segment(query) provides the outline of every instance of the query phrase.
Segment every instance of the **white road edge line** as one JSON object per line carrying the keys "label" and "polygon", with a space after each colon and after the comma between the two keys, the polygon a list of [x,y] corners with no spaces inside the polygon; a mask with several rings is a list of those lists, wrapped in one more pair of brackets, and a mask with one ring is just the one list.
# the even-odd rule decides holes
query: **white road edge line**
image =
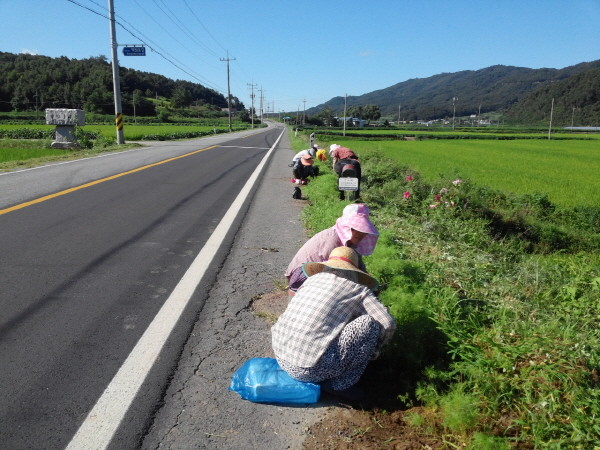
{"label": "white road edge line", "polygon": [[284,130],[256,168],[210,237],[173,291],[94,406],[66,448],[67,450],[82,449],[105,449],[109,444],[142,384],[157,358],[172,330],[212,261],[244,202],[254,185],[259,174],[282,137]]}

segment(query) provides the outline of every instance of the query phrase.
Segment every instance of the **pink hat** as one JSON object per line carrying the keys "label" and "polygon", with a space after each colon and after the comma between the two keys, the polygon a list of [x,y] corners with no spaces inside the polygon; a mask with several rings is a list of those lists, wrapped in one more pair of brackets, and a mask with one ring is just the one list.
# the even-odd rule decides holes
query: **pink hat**
{"label": "pink hat", "polygon": [[366,256],[373,253],[379,234],[376,228],[371,222],[369,218],[370,211],[367,205],[363,204],[349,204],[344,208],[342,216],[337,219],[335,226],[336,231],[343,244],[352,238],[352,229],[366,234],[354,249],[361,255]]}
{"label": "pink hat", "polygon": [[311,165],[313,165],[314,162],[312,157],[310,154],[306,154],[301,157],[301,163],[306,166]]}

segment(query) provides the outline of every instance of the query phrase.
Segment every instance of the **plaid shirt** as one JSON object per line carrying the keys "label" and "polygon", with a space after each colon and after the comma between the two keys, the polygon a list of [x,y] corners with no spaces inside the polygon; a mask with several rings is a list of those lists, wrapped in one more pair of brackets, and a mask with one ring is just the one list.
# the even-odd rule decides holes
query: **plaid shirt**
{"label": "plaid shirt", "polygon": [[313,367],[331,344],[340,334],[345,325],[359,316],[367,314],[379,323],[383,329],[380,338],[381,345],[388,341],[395,331],[396,323],[385,307],[380,303],[371,290],[365,286],[330,272],[321,272],[308,278],[289,303],[285,311],[272,328],[272,344],[275,355],[290,364],[306,368]]}

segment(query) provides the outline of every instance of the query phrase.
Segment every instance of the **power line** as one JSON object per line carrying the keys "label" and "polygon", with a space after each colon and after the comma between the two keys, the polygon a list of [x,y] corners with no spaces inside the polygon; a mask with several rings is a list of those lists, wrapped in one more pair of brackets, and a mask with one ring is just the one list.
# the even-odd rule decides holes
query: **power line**
{"label": "power line", "polygon": [[192,9],[187,2],[187,0],[183,0],[185,4],[192,14],[204,29],[207,33],[213,40],[218,45],[224,50],[227,51],[216,39],[210,32],[203,23],[198,17]]}
{"label": "power line", "polygon": [[109,17],[104,14],[98,12],[93,10],[90,8],[81,4],[74,0],[67,0],[67,1],[72,3],[95,14],[100,16],[108,20],[109,20]]}
{"label": "power line", "polygon": [[[199,46],[212,55],[212,56],[217,57],[218,55],[203,43],[199,41],[183,23],[173,12],[169,11],[168,7],[165,4],[165,8],[161,7],[157,0],[153,0],[154,3],[173,24]],[[160,1],[164,6],[164,2]]]}
{"label": "power line", "polygon": [[[157,45],[153,46],[147,43],[150,39],[146,38],[145,40],[127,28],[119,21],[115,21],[115,23],[132,36],[140,41],[152,51],[175,67],[200,83],[222,94],[224,94],[223,90],[207,80],[203,80],[199,75],[193,74],[192,68],[184,69],[184,64],[176,60],[173,56],[169,55],[170,56],[165,55],[166,51],[159,51]],[[75,0],[66,0],[78,6],[104,18],[108,20],[109,18],[105,15],[94,10],[82,4]],[[99,7],[101,6],[91,0],[87,0]],[[143,33],[136,29],[137,33],[143,35]],[[129,24],[132,28],[136,28],[133,25]],[[120,20],[126,21],[119,16]]]}

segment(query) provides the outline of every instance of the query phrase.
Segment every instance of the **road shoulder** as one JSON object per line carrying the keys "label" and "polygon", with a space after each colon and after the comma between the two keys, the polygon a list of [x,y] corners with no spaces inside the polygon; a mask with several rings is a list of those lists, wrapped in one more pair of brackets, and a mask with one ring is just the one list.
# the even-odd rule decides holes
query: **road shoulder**
{"label": "road shoulder", "polygon": [[328,408],[324,402],[307,407],[287,407],[252,403],[241,399],[238,394],[228,391],[231,374],[249,358],[271,356],[270,321],[285,304],[285,296],[281,290],[284,268],[306,238],[299,216],[303,203],[292,199],[293,187],[289,182],[288,164],[292,151],[286,132],[274,154],[226,260],[210,292],[204,308],[183,351],[179,365],[165,396],[163,406],[157,411],[152,425],[142,444],[142,448],[301,448],[309,426],[321,418]]}

